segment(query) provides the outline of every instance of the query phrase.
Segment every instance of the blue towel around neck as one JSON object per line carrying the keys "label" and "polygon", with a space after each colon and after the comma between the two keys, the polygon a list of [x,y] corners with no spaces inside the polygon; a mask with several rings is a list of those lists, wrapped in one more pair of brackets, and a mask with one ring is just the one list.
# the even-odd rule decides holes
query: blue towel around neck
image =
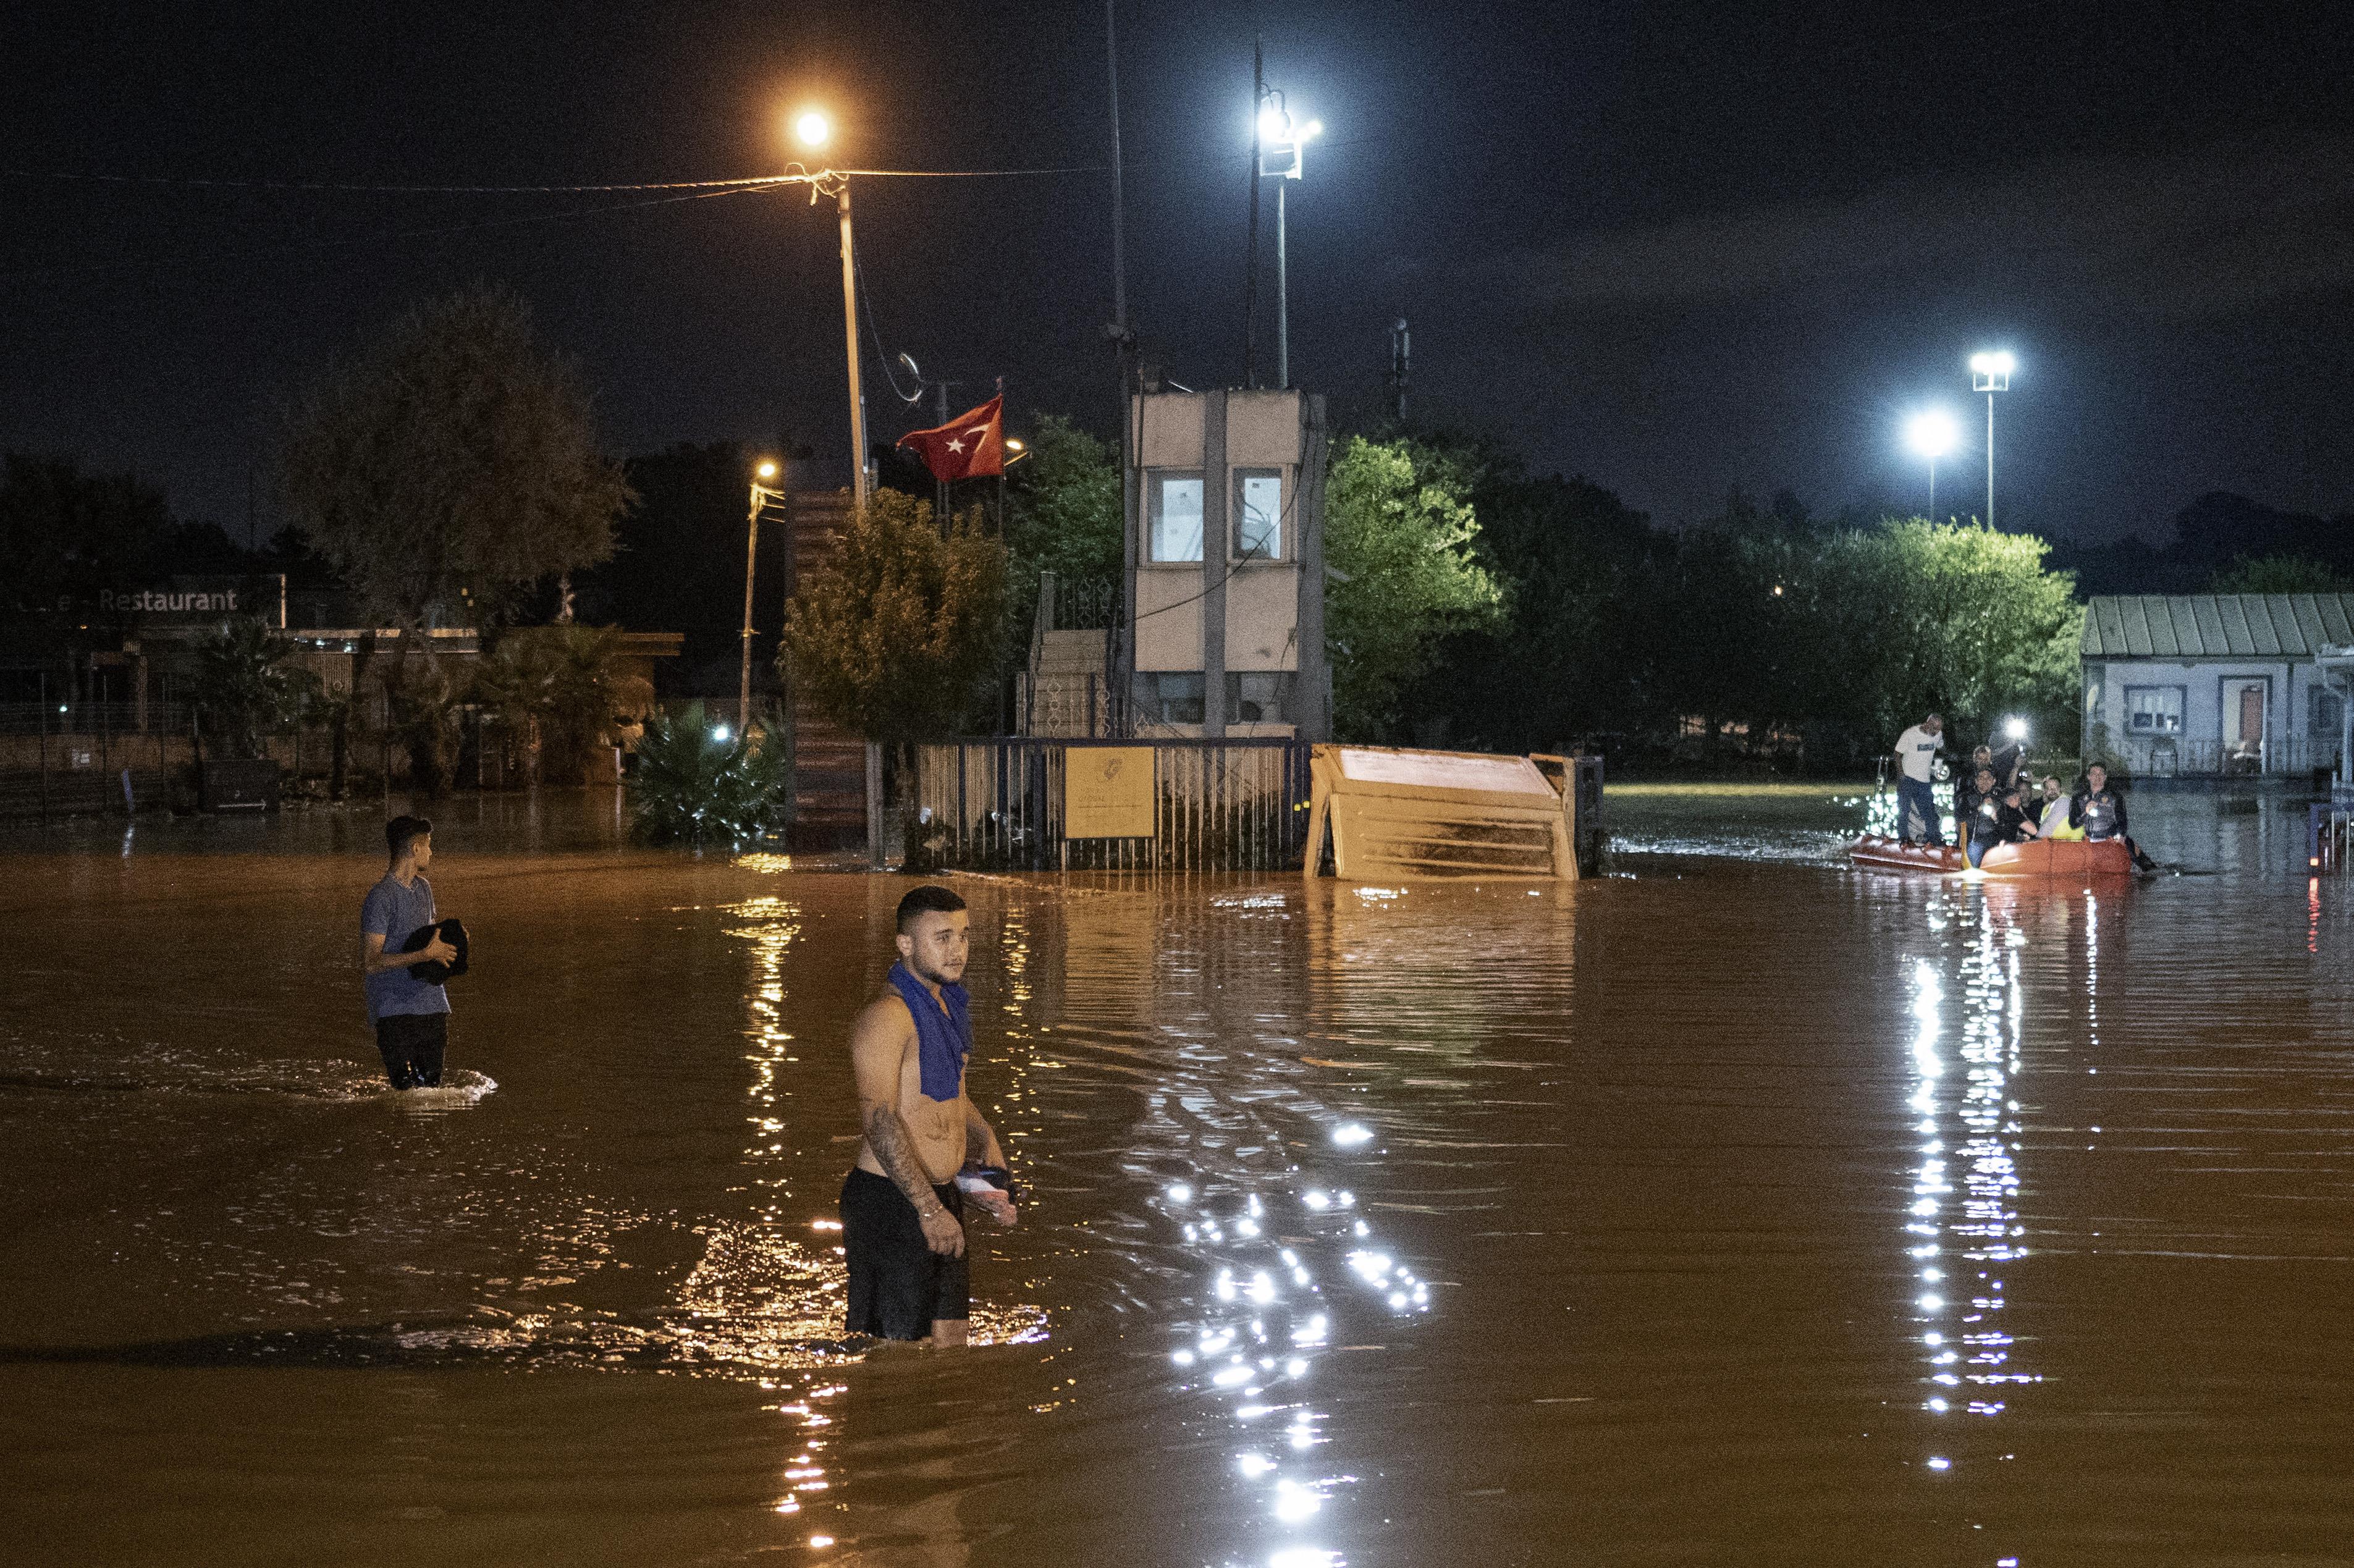
{"label": "blue towel around neck", "polygon": [[960,1093],[963,1069],[971,1047],[972,1035],[969,1008],[969,991],[960,984],[952,982],[940,986],[940,1001],[946,1002],[946,1014],[927,986],[902,964],[895,964],[887,976],[909,1009],[917,1032],[921,1093],[928,1098],[944,1103],[955,1100]]}

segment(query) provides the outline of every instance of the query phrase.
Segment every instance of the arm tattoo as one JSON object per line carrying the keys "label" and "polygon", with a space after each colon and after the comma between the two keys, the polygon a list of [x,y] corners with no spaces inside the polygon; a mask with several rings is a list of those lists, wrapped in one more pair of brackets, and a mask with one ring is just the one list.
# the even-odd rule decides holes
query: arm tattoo
{"label": "arm tattoo", "polygon": [[944,1207],[935,1194],[929,1175],[914,1151],[912,1138],[895,1107],[878,1104],[870,1109],[865,1127],[866,1139],[879,1164],[921,1215]]}

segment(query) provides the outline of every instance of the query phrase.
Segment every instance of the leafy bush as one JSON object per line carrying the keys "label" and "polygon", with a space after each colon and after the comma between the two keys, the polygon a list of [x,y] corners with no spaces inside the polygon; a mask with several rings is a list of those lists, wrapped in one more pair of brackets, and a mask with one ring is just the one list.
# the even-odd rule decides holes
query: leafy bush
{"label": "leafy bush", "polygon": [[956,520],[946,538],[936,526],[930,504],[885,489],[854,514],[831,565],[811,574],[789,607],[779,670],[830,722],[867,739],[914,740],[957,734],[986,688],[998,653],[1005,610],[1005,551],[999,541],[981,535],[977,511]]}
{"label": "leafy bush", "polygon": [[631,779],[635,824],[640,836],[652,842],[743,842],[779,831],[790,820],[790,749],[779,726],[768,726],[755,736],[730,734],[719,740],[703,705],[698,702],[679,714],[658,714],[650,720],[637,750],[637,767]]}

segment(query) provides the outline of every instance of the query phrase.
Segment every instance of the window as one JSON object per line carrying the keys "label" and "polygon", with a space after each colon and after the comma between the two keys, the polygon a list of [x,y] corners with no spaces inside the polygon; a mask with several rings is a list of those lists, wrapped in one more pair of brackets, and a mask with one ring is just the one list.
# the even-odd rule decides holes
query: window
{"label": "window", "polygon": [[2182,731],[2184,688],[2180,686],[2128,686],[2125,688],[2126,729],[2129,734],[2157,736],[2177,736]]}
{"label": "window", "polygon": [[1288,723],[1287,695],[1291,676],[1288,672],[1244,672],[1226,674],[1225,719],[1231,724]]}
{"label": "window", "polygon": [[1234,477],[1235,555],[1240,559],[1282,559],[1282,476],[1280,469],[1236,469]]}
{"label": "window", "polygon": [[1153,471],[1148,487],[1149,525],[1149,560],[1158,563],[1197,563],[1203,560],[1204,481],[1199,471]]}
{"label": "window", "polygon": [[2309,690],[2309,718],[2307,735],[2317,740],[2336,740],[2341,733],[2345,699],[2335,691],[2317,684]]}
{"label": "window", "polygon": [[1205,694],[1204,674],[1200,672],[1162,672],[1144,676],[1149,711],[1161,723],[1199,725],[1204,722]]}

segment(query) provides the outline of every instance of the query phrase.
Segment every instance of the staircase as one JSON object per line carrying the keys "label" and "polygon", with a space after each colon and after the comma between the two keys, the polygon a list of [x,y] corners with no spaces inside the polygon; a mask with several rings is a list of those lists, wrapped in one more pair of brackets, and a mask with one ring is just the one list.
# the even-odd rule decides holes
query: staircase
{"label": "staircase", "polygon": [[[798,849],[836,849],[864,842],[867,829],[865,795],[866,751],[864,738],[841,730],[815,711],[796,689],[787,713],[793,740],[793,796],[795,810],[790,842]],[[833,562],[852,514],[849,492],[820,493],[795,491],[787,499],[786,594],[797,593],[805,574],[823,569]]]}

